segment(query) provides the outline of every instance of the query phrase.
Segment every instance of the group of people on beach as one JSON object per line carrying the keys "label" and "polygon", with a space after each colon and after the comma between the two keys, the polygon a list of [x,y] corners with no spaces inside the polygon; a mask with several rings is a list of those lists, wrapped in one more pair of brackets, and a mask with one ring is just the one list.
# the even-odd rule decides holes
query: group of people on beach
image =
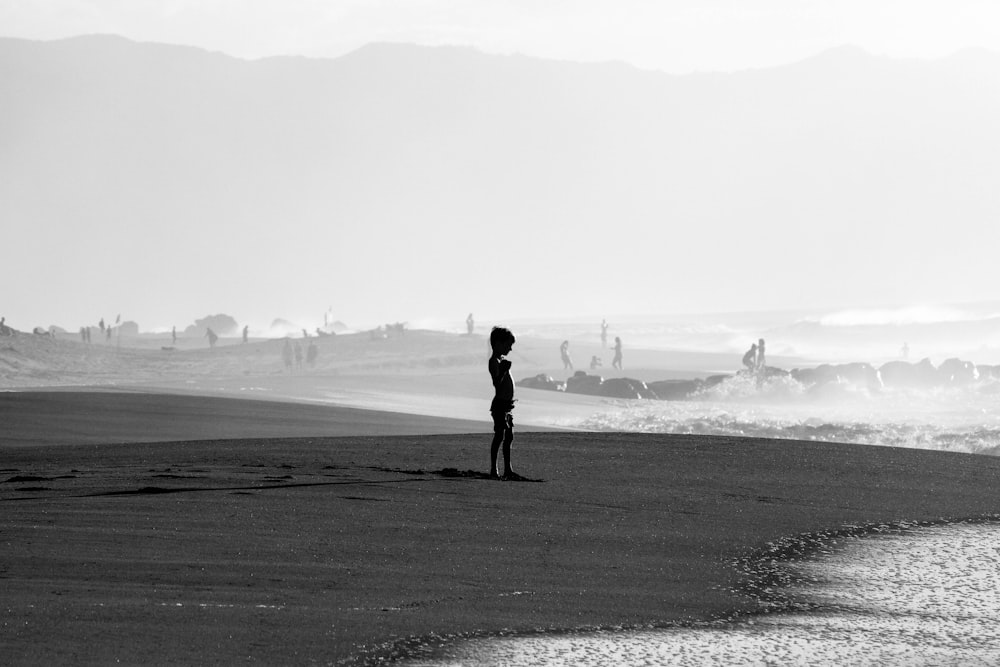
{"label": "group of people on beach", "polygon": [[[574,371],[574,366],[569,351],[570,344],[568,340],[564,340],[560,345],[560,355],[564,370]],[[612,367],[619,370],[623,370],[622,351],[622,342],[620,337],[616,336],[614,339]],[[602,347],[607,348],[607,335],[608,325],[606,321],[602,321],[601,328],[601,335]],[[590,362],[590,369],[593,370],[603,366],[602,359],[596,355],[592,355]]]}
{"label": "group of people on beach", "polygon": [[[285,338],[284,344],[282,350],[282,358],[285,369],[290,373],[293,369],[293,363],[295,369],[301,369],[303,362],[303,353],[301,345],[297,342],[292,343],[289,338]],[[313,340],[310,339],[305,354],[305,360],[309,367],[313,367],[318,357],[318,348]]]}
{"label": "group of people on beach", "polygon": [[750,348],[744,355],[742,361],[748,372],[754,374],[763,372],[766,367],[765,348],[765,340],[761,337],[757,343],[753,343]]}

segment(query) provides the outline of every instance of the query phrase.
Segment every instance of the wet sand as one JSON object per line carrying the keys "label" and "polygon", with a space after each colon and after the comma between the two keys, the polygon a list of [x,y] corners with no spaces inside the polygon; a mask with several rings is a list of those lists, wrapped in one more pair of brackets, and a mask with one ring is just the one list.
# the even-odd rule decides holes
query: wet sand
{"label": "wet sand", "polygon": [[[59,392],[40,397],[1,393],[5,421],[16,414],[18,434],[0,443],[0,573],[4,590],[0,650],[9,663],[204,663],[254,660],[266,663],[364,663],[419,644],[432,635],[647,625],[752,612],[757,603],[744,592],[732,560],[779,538],[855,524],[964,518],[999,513],[1000,458],[839,444],[686,436],[553,432],[520,433],[515,443],[516,467],[534,483],[484,480],[489,436],[484,428],[462,434],[465,423],[335,408],[255,401],[224,407],[177,394],[141,397],[134,409],[121,410],[121,394]],[[92,419],[67,427],[82,401]],[[140,442],[142,430],[150,437],[188,441]]]}

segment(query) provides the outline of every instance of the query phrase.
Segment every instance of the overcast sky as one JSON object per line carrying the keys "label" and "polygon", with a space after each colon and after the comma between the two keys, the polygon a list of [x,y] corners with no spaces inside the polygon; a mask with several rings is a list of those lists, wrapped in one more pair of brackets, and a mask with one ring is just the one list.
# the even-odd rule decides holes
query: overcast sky
{"label": "overcast sky", "polygon": [[851,43],[874,53],[900,57],[938,57],[970,46],[1000,50],[1000,3],[990,0],[395,0],[0,0],[0,35],[44,40],[97,32],[116,34],[140,41],[154,41],[198,46],[245,58],[279,55],[336,56],[370,42],[387,41],[432,45],[457,44],[474,46],[486,51],[585,61],[622,60],[640,67],[678,73],[700,70],[734,70],[788,63],[832,47]]}

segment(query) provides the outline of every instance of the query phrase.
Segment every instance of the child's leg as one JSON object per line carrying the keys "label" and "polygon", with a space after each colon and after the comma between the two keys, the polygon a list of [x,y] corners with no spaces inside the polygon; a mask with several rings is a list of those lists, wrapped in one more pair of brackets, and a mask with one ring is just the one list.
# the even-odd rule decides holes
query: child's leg
{"label": "child's leg", "polygon": [[505,428],[503,432],[503,451],[505,464],[504,475],[509,475],[514,473],[511,463],[511,447],[513,439],[513,422],[512,415],[507,414]]}
{"label": "child's leg", "polygon": [[504,438],[505,429],[506,425],[502,415],[493,415],[494,421],[494,436],[491,445],[491,462],[489,474],[492,477],[498,477],[497,460],[501,444]]}
{"label": "child's leg", "polygon": [[492,477],[498,477],[497,462],[500,446],[504,436],[503,431],[497,431],[494,435],[491,447],[491,462],[489,474]]}

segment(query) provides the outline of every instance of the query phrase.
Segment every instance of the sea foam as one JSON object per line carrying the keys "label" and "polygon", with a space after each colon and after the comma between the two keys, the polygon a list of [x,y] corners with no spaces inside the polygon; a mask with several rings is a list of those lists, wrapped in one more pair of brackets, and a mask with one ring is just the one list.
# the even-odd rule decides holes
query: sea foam
{"label": "sea foam", "polygon": [[809,600],[809,611],[752,615],[730,622],[715,622],[652,630],[593,632],[483,638],[441,646],[399,664],[444,666],[539,665],[746,665],[804,664],[819,665],[1000,665],[1000,583],[998,579],[1000,527],[995,523],[938,525],[886,535],[839,539],[830,553],[819,559],[784,563],[795,581],[786,595]]}
{"label": "sea foam", "polygon": [[993,381],[960,387],[924,389],[885,389],[874,392],[845,382],[818,396],[809,392],[799,383],[787,376],[773,378],[760,385],[748,378],[736,376],[698,393],[694,401],[607,401],[605,406],[572,426],[588,430],[735,436],[842,442],[988,454],[1000,453],[1000,403],[997,399],[1000,383]]}

